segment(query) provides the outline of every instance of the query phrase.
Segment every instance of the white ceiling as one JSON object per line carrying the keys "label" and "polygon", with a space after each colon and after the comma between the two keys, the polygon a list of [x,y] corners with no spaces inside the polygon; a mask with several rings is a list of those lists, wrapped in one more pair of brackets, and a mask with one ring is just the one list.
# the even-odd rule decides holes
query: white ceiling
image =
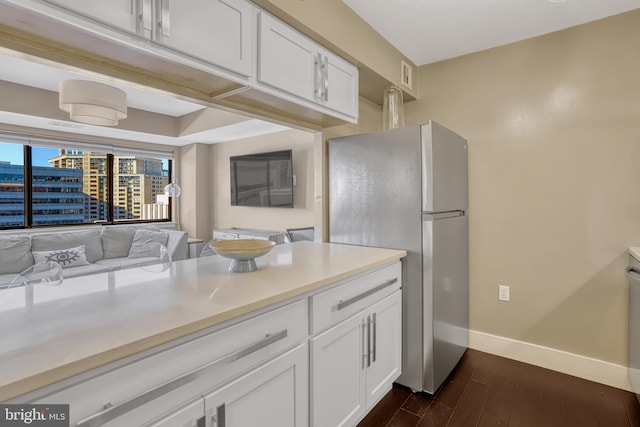
{"label": "white ceiling", "polygon": [[[638,8],[640,0],[512,0],[342,0],[417,65],[421,65],[532,37]],[[127,93],[129,107],[177,117],[199,110],[206,107],[153,90],[128,85],[110,78],[26,57],[6,49],[0,49],[0,79],[20,84],[57,92],[60,80],[76,78],[99,81],[119,87]],[[112,127],[100,127],[0,111],[0,122],[16,125],[61,130],[74,133],[177,145],[184,145],[192,142],[215,143],[280,131],[288,128],[283,126],[247,117],[247,121],[176,138],[134,132]]]}
{"label": "white ceiling", "polygon": [[342,0],[346,4],[371,25],[386,39],[418,66],[498,46],[544,34],[639,8],[640,0],[442,0]]}
{"label": "white ceiling", "polygon": [[[70,79],[93,80],[117,87],[127,92],[127,107],[133,108],[175,117],[179,117],[192,112],[201,110],[207,107],[180,99],[160,91],[133,85],[104,76],[34,58],[4,49],[0,49],[0,80],[51,91],[58,92],[60,81]],[[172,137],[131,131],[115,127],[92,126],[71,121],[63,121],[46,118],[0,111],[0,123],[43,129],[55,130],[79,134],[180,146],[196,142],[201,143],[215,143],[229,141],[276,132],[288,129],[284,126],[248,117],[245,121],[177,137]],[[219,111],[220,115],[228,114],[223,111]],[[228,113],[236,118],[237,114]]]}

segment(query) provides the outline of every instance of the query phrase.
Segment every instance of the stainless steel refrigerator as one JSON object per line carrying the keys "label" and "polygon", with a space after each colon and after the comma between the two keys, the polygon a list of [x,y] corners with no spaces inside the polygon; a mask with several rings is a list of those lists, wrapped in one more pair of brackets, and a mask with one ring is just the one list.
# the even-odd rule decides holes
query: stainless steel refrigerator
{"label": "stainless steel refrigerator", "polygon": [[332,139],[329,143],[329,226],[330,242],[400,249],[405,249],[409,255],[403,260],[403,359],[402,374],[397,382],[414,390],[435,394],[461,357],[468,345],[468,213],[467,140],[448,129],[430,120],[427,124]]}

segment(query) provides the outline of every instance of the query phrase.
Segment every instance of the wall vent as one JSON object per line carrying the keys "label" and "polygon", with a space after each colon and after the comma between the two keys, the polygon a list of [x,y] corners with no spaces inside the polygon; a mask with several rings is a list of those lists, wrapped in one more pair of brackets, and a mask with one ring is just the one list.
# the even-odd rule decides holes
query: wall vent
{"label": "wall vent", "polygon": [[413,82],[412,73],[413,69],[408,63],[403,60],[401,60],[401,85],[411,90],[412,88],[412,80]]}

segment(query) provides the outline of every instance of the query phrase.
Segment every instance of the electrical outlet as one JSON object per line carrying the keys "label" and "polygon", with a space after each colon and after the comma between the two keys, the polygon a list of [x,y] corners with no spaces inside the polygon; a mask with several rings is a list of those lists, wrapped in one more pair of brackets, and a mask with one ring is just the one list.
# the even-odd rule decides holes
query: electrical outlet
{"label": "electrical outlet", "polygon": [[499,285],[499,300],[507,302],[510,301],[510,287],[505,285]]}

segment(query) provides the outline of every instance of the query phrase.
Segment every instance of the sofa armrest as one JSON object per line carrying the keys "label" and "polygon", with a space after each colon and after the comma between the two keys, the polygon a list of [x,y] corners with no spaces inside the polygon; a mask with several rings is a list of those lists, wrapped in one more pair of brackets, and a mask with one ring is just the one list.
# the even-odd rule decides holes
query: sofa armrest
{"label": "sofa armrest", "polygon": [[188,237],[187,232],[181,231],[167,230],[163,230],[168,234],[167,245],[167,249],[171,256],[172,261],[176,261],[183,260],[188,258],[188,247],[187,243]]}

